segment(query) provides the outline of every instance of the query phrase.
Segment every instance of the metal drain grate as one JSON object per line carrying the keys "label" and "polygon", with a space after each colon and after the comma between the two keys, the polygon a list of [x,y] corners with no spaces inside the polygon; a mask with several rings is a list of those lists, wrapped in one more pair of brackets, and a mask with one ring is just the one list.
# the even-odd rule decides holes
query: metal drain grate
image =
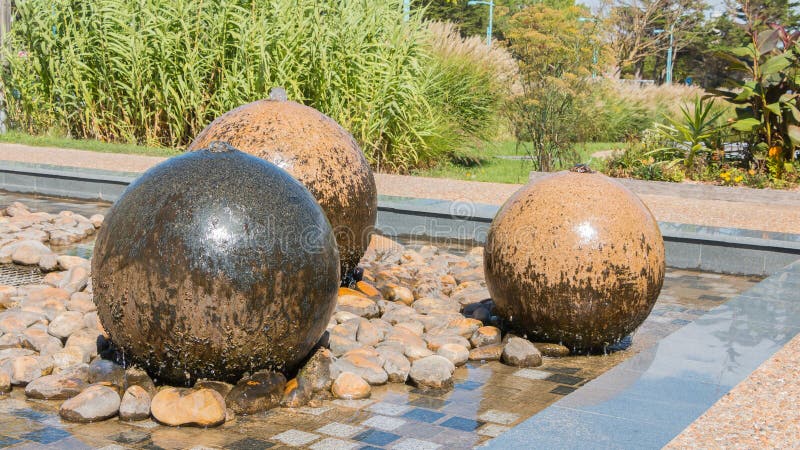
{"label": "metal drain grate", "polygon": [[19,286],[29,284],[37,284],[42,282],[43,278],[42,272],[36,267],[29,267],[10,264],[5,265],[0,265],[0,285]]}

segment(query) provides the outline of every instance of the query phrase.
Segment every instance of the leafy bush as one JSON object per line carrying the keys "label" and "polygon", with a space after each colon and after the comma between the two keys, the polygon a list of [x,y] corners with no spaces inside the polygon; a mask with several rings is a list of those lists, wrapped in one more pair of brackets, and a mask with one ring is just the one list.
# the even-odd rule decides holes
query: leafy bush
{"label": "leafy bush", "polygon": [[771,177],[779,179],[793,167],[790,161],[794,158],[794,149],[800,145],[800,58],[800,31],[791,32],[776,24],[768,29],[762,29],[758,18],[748,17],[746,30],[751,42],[746,46],[720,53],[721,57],[727,60],[731,71],[744,74],[744,81],[730,80],[735,88],[731,91],[720,90],[716,93],[737,106],[737,119],[733,124],[734,129],[753,134],[753,158],[765,158]]}
{"label": "leafy bush", "polygon": [[11,31],[2,79],[11,126],[34,134],[57,130],[73,137],[174,147],[184,146],[215,117],[244,103],[265,97],[272,86],[284,86],[290,97],[327,113],[355,135],[372,163],[382,169],[402,170],[431,161],[466,139],[487,136],[493,131],[492,118],[504,93],[493,80],[503,79],[478,51],[444,52],[448,38],[428,28],[417,15],[405,23],[397,1],[233,0],[204,1],[172,0],[29,0],[17,3],[18,14]]}
{"label": "leafy bush", "polygon": [[714,105],[714,100],[707,101],[698,96],[691,108],[685,104],[681,108],[681,115],[679,119],[674,119],[670,117],[664,117],[669,124],[657,124],[655,128],[667,145],[650,152],[658,155],[658,160],[673,163],[683,163],[685,171],[695,171],[698,157],[705,157],[716,149],[712,143],[717,142],[715,138],[720,132],[718,121],[723,112],[712,112]]}

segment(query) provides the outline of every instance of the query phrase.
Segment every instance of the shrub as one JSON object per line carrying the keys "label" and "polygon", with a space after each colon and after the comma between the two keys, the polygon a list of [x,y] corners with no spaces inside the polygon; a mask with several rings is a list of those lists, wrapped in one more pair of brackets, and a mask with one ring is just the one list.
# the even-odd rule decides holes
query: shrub
{"label": "shrub", "polygon": [[11,126],[35,134],[58,129],[73,137],[174,147],[184,146],[213,118],[243,103],[266,97],[271,86],[285,86],[289,97],[324,111],[352,132],[373,164],[382,169],[403,170],[430,161],[464,140],[492,132],[491,118],[498,103],[490,100],[503,96],[496,83],[482,84],[488,79],[500,79],[490,64],[477,65],[479,51],[442,52],[448,40],[427,27],[417,14],[405,23],[398,2],[390,0],[357,1],[273,0],[29,0],[17,3],[17,16],[11,31],[2,79]]}

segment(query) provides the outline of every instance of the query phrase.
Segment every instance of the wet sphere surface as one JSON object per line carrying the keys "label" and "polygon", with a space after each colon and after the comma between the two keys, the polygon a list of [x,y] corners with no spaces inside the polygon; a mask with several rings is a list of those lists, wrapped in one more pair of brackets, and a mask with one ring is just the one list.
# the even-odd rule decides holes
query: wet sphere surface
{"label": "wet sphere surface", "polygon": [[559,172],[525,185],[507,201],[495,218],[488,233],[484,257],[486,282],[500,316],[514,329],[536,339],[560,343],[579,351],[596,351],[618,342],[636,329],[648,316],[654,305],[663,283],[665,264],[664,244],[657,222],[645,205],[633,194],[618,183],[601,174],[589,173]]}
{"label": "wet sphere surface", "polygon": [[291,101],[273,100],[261,100],[241,106],[220,116],[202,131],[190,145],[189,150],[204,148],[214,141],[224,141],[241,150],[280,166],[306,186],[313,194],[326,214],[334,230],[339,248],[343,276],[357,265],[368,245],[377,218],[377,190],[373,174],[364,155],[351,135],[334,121],[317,110]]}
{"label": "wet sphere surface", "polygon": [[114,344],[122,350],[126,360],[140,364],[160,380],[184,385],[199,377],[235,381],[245,372],[265,368],[289,371],[303,359],[322,335],[335,307],[339,277],[339,261],[334,236],[323,212],[309,192],[288,173],[269,163],[223,145],[172,158],[149,170],[129,186],[110,211],[96,241],[92,263],[92,279],[99,318]]}

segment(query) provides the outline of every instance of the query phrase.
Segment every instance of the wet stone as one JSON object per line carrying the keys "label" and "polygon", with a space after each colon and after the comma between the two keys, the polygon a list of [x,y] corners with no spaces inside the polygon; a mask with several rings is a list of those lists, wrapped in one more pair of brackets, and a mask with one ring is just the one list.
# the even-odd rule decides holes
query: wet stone
{"label": "wet stone", "polygon": [[379,309],[377,304],[372,300],[363,296],[351,295],[347,295],[338,297],[337,309],[341,311],[347,311],[360,317],[371,318],[379,317]]}
{"label": "wet stone", "polygon": [[333,355],[330,350],[322,348],[318,348],[307,361],[305,365],[298,373],[298,380],[311,388],[313,392],[323,391],[329,389],[331,383],[330,376],[330,370],[333,359]]}
{"label": "wet stone", "polygon": [[194,386],[194,390],[205,389],[209,389],[213,390],[217,392],[224,398],[230,393],[234,386],[232,384],[220,381],[201,379],[196,382]]}
{"label": "wet stone", "polygon": [[110,387],[102,385],[92,385],[83,390],[81,393],[65,401],[60,407],[59,414],[63,419],[74,422],[93,422],[107,419],[116,416],[119,410],[120,404],[120,397],[116,390]]}
{"label": "wet stone", "polygon": [[65,368],[80,364],[89,362],[89,357],[80,347],[74,346],[66,347],[52,354],[54,367],[61,368]]}
{"label": "wet stone", "polygon": [[282,398],[286,380],[282,373],[267,371],[261,371],[240,380],[225,398],[225,402],[236,414],[253,414],[265,411],[278,406]]}
{"label": "wet stone", "polygon": [[60,314],[49,324],[48,331],[54,337],[61,339],[65,339],[75,332],[84,327],[83,316],[82,312],[72,311],[65,311]]}
{"label": "wet stone", "polygon": [[452,344],[448,343],[441,346],[437,351],[437,355],[443,356],[456,366],[460,366],[466,363],[469,358],[469,351],[466,347],[456,344]]}
{"label": "wet stone", "polygon": [[156,388],[152,379],[144,370],[138,367],[132,366],[125,369],[124,378],[124,387],[126,390],[133,386],[139,386],[149,393],[151,397],[156,393]]}
{"label": "wet stone", "polygon": [[489,326],[485,326],[477,329],[470,338],[471,344],[475,347],[479,347],[501,343],[501,331],[497,327]]}
{"label": "wet stone", "polygon": [[363,352],[360,348],[349,352],[338,359],[331,365],[331,376],[335,378],[342,372],[351,372],[357,375],[372,385],[378,385],[385,384],[388,380],[388,375],[383,369],[383,362],[377,352]]}
{"label": "wet stone", "polygon": [[333,395],[337,398],[348,400],[353,400],[366,398],[370,396],[371,390],[370,384],[357,375],[351,372],[343,372],[337,376],[337,377],[333,383],[332,388]]}
{"label": "wet stone", "polygon": [[0,367],[0,393],[10,392],[12,388],[11,383],[11,378],[10,374],[6,371]]}
{"label": "wet stone", "polygon": [[299,381],[297,377],[287,382],[287,383],[284,389],[283,397],[280,403],[281,406],[286,407],[295,408],[303,406],[308,403],[312,396],[313,392],[312,388],[310,387],[304,382]]}
{"label": "wet stone", "polygon": [[452,376],[455,369],[454,364],[444,357],[437,355],[432,355],[413,362],[410,370],[409,377],[415,385],[419,387],[439,389],[452,387],[453,383]]}
{"label": "wet stone", "polygon": [[334,356],[340,356],[349,351],[355,349],[361,348],[363,344],[351,339],[337,335],[331,335],[329,339],[329,345],[330,349]]}
{"label": "wet stone", "polygon": [[150,406],[151,398],[149,393],[143,388],[137,385],[133,385],[126,390],[122,398],[119,410],[119,416],[121,420],[130,421],[135,421],[147,419],[150,415]]}
{"label": "wet stone", "polygon": [[201,389],[197,390],[169,387],[161,390],[153,397],[150,407],[152,416],[160,423],[171,426],[187,426],[210,427],[220,425],[226,420],[226,403],[222,396],[216,391],[209,389]]}
{"label": "wet stone", "polygon": [[470,351],[469,356],[469,361],[496,361],[500,360],[503,352],[504,346],[503,344],[493,344],[475,348]]}
{"label": "wet stone", "polygon": [[502,361],[506,364],[518,367],[536,367],[542,365],[542,356],[538,349],[529,341],[518,337],[513,337],[508,340],[503,349],[502,356]]}
{"label": "wet stone", "polygon": [[383,340],[385,334],[383,330],[379,328],[369,321],[365,320],[360,323],[357,334],[357,341],[363,345],[372,346],[376,345]]}
{"label": "wet stone", "polygon": [[376,349],[384,360],[383,369],[387,374],[389,382],[398,383],[405,383],[411,368],[411,364],[401,351],[398,351],[390,347],[383,346]]}
{"label": "wet stone", "polygon": [[47,375],[31,381],[25,388],[25,393],[28,398],[54,400],[71,398],[79,394],[88,384],[80,378],[68,373],[67,374]]}
{"label": "wet stone", "polygon": [[111,361],[103,359],[96,359],[89,364],[89,383],[98,383],[103,382],[108,383],[116,387],[121,391],[125,388],[125,369],[121,366]]}
{"label": "wet stone", "polygon": [[84,292],[76,292],[71,295],[69,300],[66,305],[67,310],[80,312],[85,313],[96,311],[96,306],[92,299],[92,295],[88,293]]}
{"label": "wet stone", "polygon": [[552,357],[564,357],[569,356],[570,350],[566,347],[562,345],[553,343],[533,343],[536,348],[540,351],[543,356]]}

